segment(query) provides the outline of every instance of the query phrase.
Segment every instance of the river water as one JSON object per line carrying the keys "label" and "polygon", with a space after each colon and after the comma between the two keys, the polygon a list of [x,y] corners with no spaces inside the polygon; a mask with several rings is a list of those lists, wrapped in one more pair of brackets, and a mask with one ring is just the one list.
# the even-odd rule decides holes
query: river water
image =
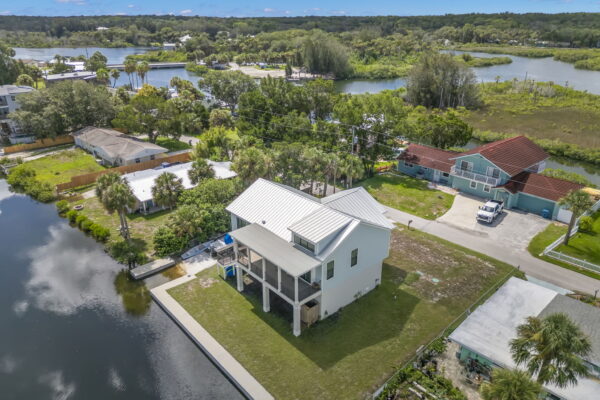
{"label": "river water", "polygon": [[37,203],[26,196],[11,194],[4,179],[0,181],[0,398],[7,399],[237,399],[243,398],[235,388],[154,302],[147,296],[132,296],[134,288],[129,287],[121,266],[107,256],[100,245],[58,217],[54,206]]}

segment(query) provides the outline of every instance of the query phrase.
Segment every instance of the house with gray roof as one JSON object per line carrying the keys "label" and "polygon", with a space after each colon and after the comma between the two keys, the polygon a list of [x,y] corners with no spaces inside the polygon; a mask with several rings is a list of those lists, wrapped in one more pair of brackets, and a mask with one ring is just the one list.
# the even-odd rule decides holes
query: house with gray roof
{"label": "house with gray roof", "polygon": [[112,129],[92,127],[86,127],[72,134],[76,145],[93,154],[97,158],[101,158],[103,165],[117,166],[129,165],[146,161],[153,160],[168,152],[167,149],[152,143],[141,140]]}
{"label": "house with gray roof", "polygon": [[383,259],[388,257],[391,230],[395,227],[385,216],[383,207],[362,188],[347,190],[319,199],[294,188],[259,178],[226,208],[231,218],[233,244],[218,255],[219,268],[234,268],[238,291],[243,291],[247,282],[260,287],[262,294],[263,310],[269,313],[271,301],[276,300],[286,305],[292,315],[294,336],[300,335],[302,324],[309,325],[317,320],[327,318],[380,284]]}
{"label": "house with gray roof", "polygon": [[482,305],[477,308],[448,338],[460,346],[459,359],[468,364],[474,363],[490,368],[516,368],[517,366],[512,359],[509,342],[517,336],[517,327],[526,322],[527,318],[532,316],[542,318],[555,313],[565,313],[588,337],[591,344],[591,351],[583,360],[588,369],[589,377],[579,378],[577,384],[561,388],[551,384],[543,385],[549,400],[597,400],[600,396],[600,309],[531,282],[512,277],[503,286]]}

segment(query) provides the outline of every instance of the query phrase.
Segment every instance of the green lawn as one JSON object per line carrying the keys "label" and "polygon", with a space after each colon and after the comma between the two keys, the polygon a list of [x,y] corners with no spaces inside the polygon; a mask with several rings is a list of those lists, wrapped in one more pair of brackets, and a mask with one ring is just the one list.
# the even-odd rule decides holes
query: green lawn
{"label": "green lawn", "polygon": [[[600,214],[596,214],[595,228],[596,234],[580,233],[575,234],[570,240],[568,246],[561,245],[555,249],[565,254],[595,263],[600,265],[600,239],[597,234],[600,233]],[[528,246],[528,250],[533,256],[568,269],[578,272],[590,277],[600,280],[600,274],[563,262],[547,256],[539,256],[545,248],[566,233],[567,229],[566,225],[558,224],[550,224],[546,229],[535,236]]]}
{"label": "green lawn", "polygon": [[403,175],[384,174],[386,175],[377,175],[359,183],[359,185],[364,187],[374,198],[383,204],[396,209],[407,212],[420,217],[433,220],[441,216],[450,209],[454,200],[454,196],[437,190],[427,188],[429,182]]}
{"label": "green lawn", "polygon": [[[128,219],[131,236],[135,243],[139,246],[140,250],[144,251],[148,256],[152,256],[154,251],[153,240],[154,233],[158,228],[166,223],[171,211],[167,210],[147,215],[137,214],[129,214]],[[94,197],[73,203],[85,205],[81,213],[89,218],[94,222],[98,223],[111,230],[111,236],[108,242],[116,241],[120,238],[118,234],[119,223],[119,219],[116,213],[112,215],[107,213],[96,197]]]}
{"label": "green lawn", "polygon": [[156,139],[156,144],[165,148],[169,150],[170,152],[184,150],[193,148],[189,144],[176,139],[164,137],[160,137]]}
{"label": "green lawn", "polygon": [[54,185],[70,181],[70,177],[103,170],[104,168],[96,162],[93,156],[80,149],[73,149],[71,150],[66,150],[31,161],[28,161],[23,164],[33,168],[36,172],[36,179],[42,182],[48,182]]}
{"label": "green lawn", "polygon": [[289,321],[274,312],[264,314],[259,296],[251,293],[238,293],[233,281],[224,281],[217,276],[214,268],[200,272],[197,279],[172,289],[168,292],[225,347],[276,399],[363,399],[378,387],[401,365],[410,359],[418,348],[432,340],[489,288],[499,283],[514,269],[508,265],[420,232],[399,228],[393,232],[390,255],[383,268],[382,282],[379,287],[345,308],[340,312],[304,330],[300,337],[294,337]]}

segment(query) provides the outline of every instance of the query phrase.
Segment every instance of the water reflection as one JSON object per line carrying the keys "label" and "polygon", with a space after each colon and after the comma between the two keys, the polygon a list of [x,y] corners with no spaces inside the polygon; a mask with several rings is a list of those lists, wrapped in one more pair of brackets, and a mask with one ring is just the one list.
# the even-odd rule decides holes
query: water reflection
{"label": "water reflection", "polygon": [[145,315],[149,312],[152,299],[148,289],[143,281],[136,281],[131,278],[129,273],[126,269],[122,269],[116,276],[114,280],[114,285],[116,293],[121,296],[123,307],[128,314],[136,316],[141,316]]}

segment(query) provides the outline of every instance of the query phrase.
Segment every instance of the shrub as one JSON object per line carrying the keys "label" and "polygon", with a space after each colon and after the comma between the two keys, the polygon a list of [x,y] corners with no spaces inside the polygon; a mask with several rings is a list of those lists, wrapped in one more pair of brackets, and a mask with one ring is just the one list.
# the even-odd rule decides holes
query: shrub
{"label": "shrub", "polygon": [[94,223],[90,220],[86,218],[85,220],[81,221],[80,225],[79,225],[81,230],[87,233],[88,232],[90,232],[91,228],[91,227],[93,224]]}
{"label": "shrub", "polygon": [[96,223],[92,223],[89,229],[92,236],[97,240],[101,242],[104,242],[109,238],[110,234],[110,230],[107,228]]}
{"label": "shrub", "polygon": [[79,214],[76,210],[70,210],[65,213],[66,218],[72,223],[75,223],[77,218]]}
{"label": "shrub", "polygon": [[163,257],[176,253],[184,249],[188,241],[184,238],[179,237],[174,233],[172,229],[166,226],[161,226],[155,233],[153,238],[154,246],[155,251],[158,256]]}
{"label": "shrub", "polygon": [[129,243],[125,240],[121,240],[110,245],[109,250],[110,255],[118,262],[124,264],[130,265],[135,264],[143,264],[147,259],[144,253],[139,250],[135,245]]}
{"label": "shrub", "polygon": [[593,230],[594,219],[590,216],[583,216],[579,221],[579,231],[591,233]]}
{"label": "shrub", "polygon": [[80,227],[81,228],[83,222],[88,220],[88,218],[84,215],[80,214],[76,217],[75,221],[76,225]]}
{"label": "shrub", "polygon": [[64,215],[70,210],[70,206],[68,202],[65,200],[61,200],[56,203],[56,207],[60,215]]}

